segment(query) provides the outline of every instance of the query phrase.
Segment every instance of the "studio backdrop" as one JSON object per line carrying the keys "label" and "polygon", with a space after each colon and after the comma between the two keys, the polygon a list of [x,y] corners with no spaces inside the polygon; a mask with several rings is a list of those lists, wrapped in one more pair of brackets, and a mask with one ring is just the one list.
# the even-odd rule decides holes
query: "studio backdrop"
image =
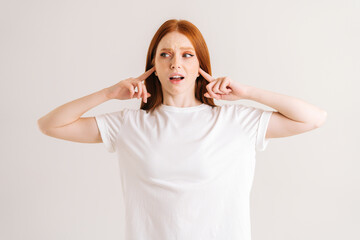
{"label": "studio backdrop", "polygon": [[[162,23],[169,19],[182,19],[190,21],[199,28],[209,48],[213,77],[227,76],[240,83],[299,98],[327,111],[328,115],[324,125],[313,131],[285,138],[271,139],[265,151],[256,154],[256,170],[251,196],[251,226],[253,240],[320,240],[359,239],[360,209],[359,138],[360,20],[360,2],[356,0],[319,0],[229,1],[157,1],[77,0],[71,1],[17,0],[0,2],[0,104],[1,108],[0,195],[0,239],[15,240],[74,240],[121,239],[121,189],[120,166],[115,154],[108,153],[103,144],[89,144],[66,141],[44,135],[38,128],[37,120],[58,106],[110,86],[126,78],[139,76],[145,71],[146,55],[152,36]],[[127,108],[139,109],[141,99],[107,101],[85,113],[85,117]],[[245,99],[231,102],[215,100],[216,105],[242,104],[268,110],[276,110],[260,103]]]}

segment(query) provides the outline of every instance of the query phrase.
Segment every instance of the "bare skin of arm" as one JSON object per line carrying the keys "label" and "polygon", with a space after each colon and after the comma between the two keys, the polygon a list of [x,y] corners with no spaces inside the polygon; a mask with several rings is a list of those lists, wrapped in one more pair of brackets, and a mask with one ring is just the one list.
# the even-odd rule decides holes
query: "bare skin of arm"
{"label": "bare skin of arm", "polygon": [[247,99],[252,100],[271,107],[277,110],[277,112],[273,112],[270,118],[265,138],[276,138],[292,136],[316,129],[324,123],[327,117],[327,112],[324,110],[317,107],[298,98],[266,90],[243,84],[239,82],[235,81],[228,77],[223,77],[217,78],[213,77],[200,68],[199,67],[199,72],[209,83],[206,87],[208,91],[204,96],[222,100],[228,100],[232,101],[236,100]]}
{"label": "bare skin of arm", "polygon": [[[80,117],[85,113],[91,109],[109,100],[114,99],[124,100],[137,97],[138,99],[141,97],[145,103],[151,94],[147,93],[146,88],[143,82],[147,77],[151,75],[155,68],[153,67],[138,77],[136,78],[130,78],[123,80],[112,86],[101,90],[59,106],[38,120],[38,126],[42,133],[49,136],[70,141],[86,143],[98,143],[102,142],[99,130],[96,122],[95,117]],[[135,87],[137,87],[139,91],[135,92]]]}

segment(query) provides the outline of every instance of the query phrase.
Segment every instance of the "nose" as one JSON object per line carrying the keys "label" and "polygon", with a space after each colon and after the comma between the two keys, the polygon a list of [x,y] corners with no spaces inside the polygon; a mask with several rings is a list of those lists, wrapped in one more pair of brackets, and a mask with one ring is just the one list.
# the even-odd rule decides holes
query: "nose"
{"label": "nose", "polygon": [[175,68],[177,68],[175,69],[180,68],[180,61],[178,56],[174,56],[171,62],[171,69]]}

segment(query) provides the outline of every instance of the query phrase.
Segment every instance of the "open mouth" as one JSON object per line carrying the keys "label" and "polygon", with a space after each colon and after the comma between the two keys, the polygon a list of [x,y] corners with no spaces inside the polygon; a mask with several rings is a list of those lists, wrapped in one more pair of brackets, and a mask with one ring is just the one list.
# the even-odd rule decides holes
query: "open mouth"
{"label": "open mouth", "polygon": [[176,78],[173,77],[168,78],[170,79],[170,82],[174,84],[178,84],[182,83],[182,79],[183,81],[184,77],[174,77]]}
{"label": "open mouth", "polygon": [[170,77],[170,80],[176,80],[174,81],[178,80],[177,81],[184,79],[184,77]]}

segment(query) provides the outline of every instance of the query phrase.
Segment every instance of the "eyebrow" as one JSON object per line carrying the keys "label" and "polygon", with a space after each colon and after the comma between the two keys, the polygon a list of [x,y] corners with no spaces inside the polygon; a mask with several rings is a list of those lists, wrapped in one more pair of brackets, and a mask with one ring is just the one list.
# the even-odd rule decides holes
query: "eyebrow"
{"label": "eyebrow", "polygon": [[[193,50],[193,51],[195,50],[191,47],[182,47],[179,49],[186,50]],[[170,48],[162,48],[161,51],[164,50],[173,50]]]}

